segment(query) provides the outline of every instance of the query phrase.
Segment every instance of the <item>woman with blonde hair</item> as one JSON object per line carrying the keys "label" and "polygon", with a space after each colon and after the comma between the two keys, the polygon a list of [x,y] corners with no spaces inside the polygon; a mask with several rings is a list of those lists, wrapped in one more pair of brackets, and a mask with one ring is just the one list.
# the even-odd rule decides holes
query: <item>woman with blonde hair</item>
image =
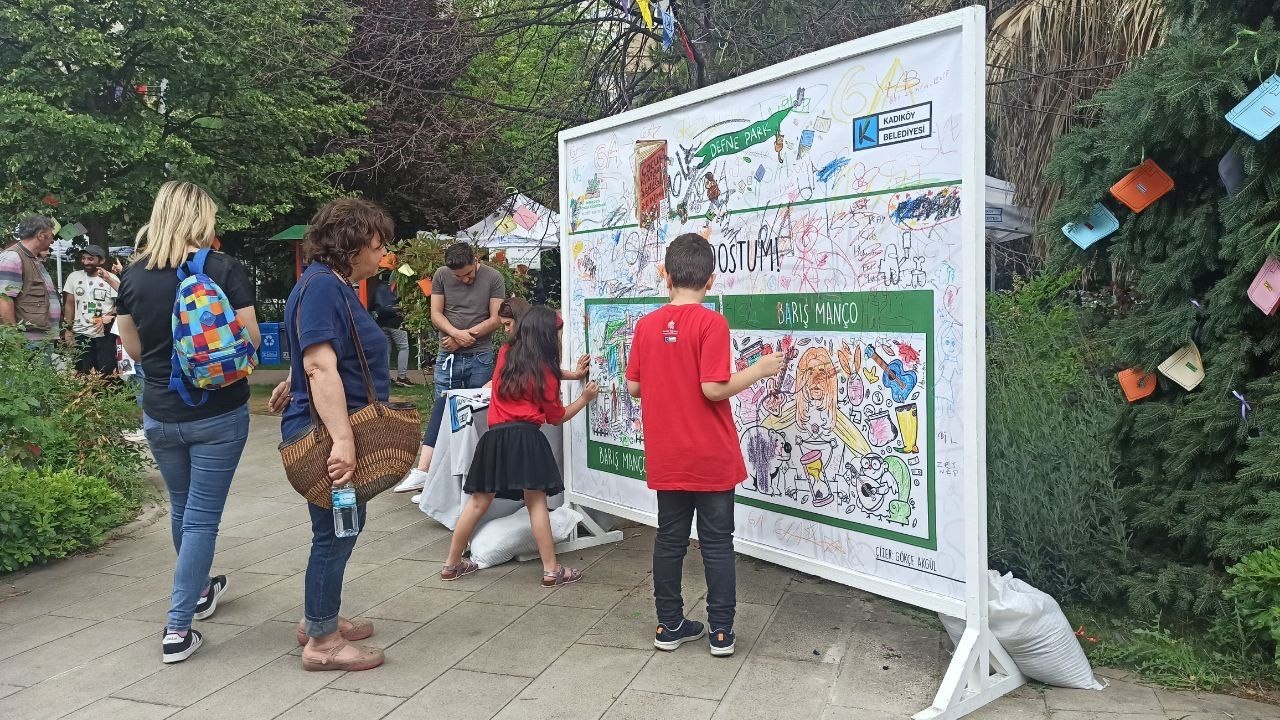
{"label": "woman with blonde hair", "polygon": [[144,367],[143,430],[167,486],[171,507],[171,533],[177,556],[170,610],[162,641],[162,661],[168,664],[185,660],[202,645],[202,636],[190,624],[212,616],[228,584],[225,576],[210,577],[219,525],[231,482],[247,439],[249,386],[244,379],[205,392],[203,401],[192,405],[183,397],[191,395],[187,388],[177,388],[171,374],[176,361],[173,321],[180,272],[198,258],[203,260],[203,271],[229,300],[235,319],[225,327],[240,339],[246,334],[255,348],[261,343],[254,305],[254,289],[243,266],[230,256],[209,250],[213,244],[217,205],[203,189],[189,182],[170,181],[159,189],[149,222],[138,232],[136,257],[123,274],[119,287],[117,329],[126,351]]}

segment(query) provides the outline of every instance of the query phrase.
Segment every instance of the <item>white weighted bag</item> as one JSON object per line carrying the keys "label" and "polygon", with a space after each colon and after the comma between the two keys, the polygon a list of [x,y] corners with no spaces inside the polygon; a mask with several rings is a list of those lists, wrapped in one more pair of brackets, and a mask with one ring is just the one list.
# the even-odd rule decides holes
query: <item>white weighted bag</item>
{"label": "white weighted bag", "polygon": [[[470,558],[482,568],[492,567],[508,561],[517,555],[537,552],[537,547],[530,528],[528,510],[522,508],[513,514],[487,522],[476,531],[470,546]],[[559,507],[549,513],[553,540],[558,543],[566,539],[582,519],[582,515],[570,507]]]}
{"label": "white weighted bag", "polygon": [[[1032,679],[1057,687],[1100,690],[1105,687],[1094,676],[1089,662],[1060,606],[1051,596],[1008,574],[1004,576],[993,570],[988,570],[989,591],[988,604],[990,629],[1023,674]],[[954,644],[958,642],[965,626],[965,620],[939,615]]]}

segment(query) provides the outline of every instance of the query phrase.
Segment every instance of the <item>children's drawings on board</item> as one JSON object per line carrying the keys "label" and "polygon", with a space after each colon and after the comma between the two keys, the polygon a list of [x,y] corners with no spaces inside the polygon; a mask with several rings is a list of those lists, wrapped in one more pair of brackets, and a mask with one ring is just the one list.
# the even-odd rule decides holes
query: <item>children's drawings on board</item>
{"label": "children's drawings on board", "polygon": [[784,353],[785,365],[777,376],[765,380],[734,398],[734,413],[741,429],[740,439],[749,474],[738,493],[792,509],[921,537],[928,536],[928,477],[923,471],[928,450],[926,339],[923,333],[799,332],[736,329],[732,333],[736,367],[745,368],[761,355],[779,350]]}
{"label": "children's drawings on board", "polygon": [[[588,442],[608,446],[616,450],[644,451],[644,439],[640,411],[640,400],[629,395],[626,373],[637,323],[643,316],[665,304],[665,299],[652,298],[614,302],[591,302],[586,304],[587,347],[590,358],[589,375],[600,386],[599,395],[587,408]],[[588,458],[589,466],[613,470],[616,464],[607,459],[608,453],[592,452]],[[715,303],[706,303],[708,309],[717,310]]]}
{"label": "children's drawings on board", "polygon": [[660,302],[637,301],[633,304],[589,304],[587,311],[587,338],[591,360],[590,375],[599,385],[600,391],[596,400],[588,409],[589,439],[617,446],[640,450],[644,449],[639,402],[628,393],[625,373],[634,336],[636,322],[647,313],[660,306]]}

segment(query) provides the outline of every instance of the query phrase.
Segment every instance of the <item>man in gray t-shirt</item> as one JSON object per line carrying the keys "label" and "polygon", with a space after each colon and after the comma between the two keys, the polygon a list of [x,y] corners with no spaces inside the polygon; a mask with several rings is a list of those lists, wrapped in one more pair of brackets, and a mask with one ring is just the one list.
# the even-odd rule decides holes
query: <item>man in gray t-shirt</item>
{"label": "man in gray t-shirt", "polygon": [[490,336],[500,325],[498,310],[506,295],[504,279],[498,271],[477,261],[471,246],[465,243],[456,243],[445,250],[445,265],[433,274],[431,300],[431,321],[441,333],[440,350],[435,364],[434,387],[435,400],[418,464],[395,488],[396,492],[418,491],[424,486],[445,410],[444,393],[449,390],[481,388],[491,380],[495,361]]}

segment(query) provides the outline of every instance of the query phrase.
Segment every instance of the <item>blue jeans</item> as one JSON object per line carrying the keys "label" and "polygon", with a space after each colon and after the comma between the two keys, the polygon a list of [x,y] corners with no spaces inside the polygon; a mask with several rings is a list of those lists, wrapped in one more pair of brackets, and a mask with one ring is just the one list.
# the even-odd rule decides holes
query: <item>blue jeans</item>
{"label": "blue jeans", "polygon": [[143,414],[143,429],[169,493],[171,508],[171,533],[177,556],[168,627],[177,631],[190,628],[197,603],[208,584],[220,521],[232,480],[247,439],[250,414],[246,405],[227,413],[203,420],[175,423],[161,422]]}
{"label": "blue jeans", "polygon": [[434,378],[435,386],[434,393],[435,399],[429,424],[423,440],[423,445],[434,447],[439,435],[446,403],[441,401],[445,392],[449,390],[481,388],[492,379],[495,357],[491,350],[469,355],[442,352],[437,355]]}
{"label": "blue jeans", "polygon": [[[308,502],[312,524],[313,540],[305,577],[304,599],[305,630],[308,637],[319,637],[336,632],[340,628],[338,619],[341,603],[341,593],[345,568],[359,535],[341,538],[335,536],[333,511]],[[357,509],[360,532],[364,529],[367,516],[365,504],[358,504]]]}

